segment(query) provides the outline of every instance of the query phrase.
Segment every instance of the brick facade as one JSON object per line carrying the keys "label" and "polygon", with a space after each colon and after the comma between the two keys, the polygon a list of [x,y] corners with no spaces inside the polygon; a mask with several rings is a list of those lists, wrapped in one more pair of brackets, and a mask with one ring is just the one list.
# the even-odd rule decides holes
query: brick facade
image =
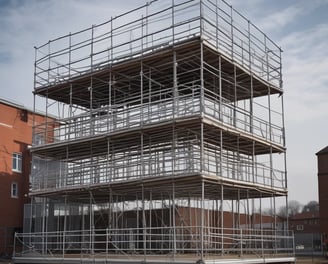
{"label": "brick facade", "polygon": [[316,152],[317,157],[318,167],[318,182],[319,194],[320,216],[320,227],[321,235],[322,233],[324,239],[328,241],[328,191],[327,193],[328,187],[328,147],[326,147],[317,153]]}
{"label": "brick facade", "polygon": [[32,110],[28,110],[23,106],[10,102],[6,100],[0,99],[0,188],[0,256],[11,255],[13,248],[13,237],[15,232],[22,230],[23,222],[23,212],[24,204],[28,202],[29,181],[31,157],[29,147],[32,143],[32,131],[33,119],[37,122],[41,122],[45,118],[41,115],[37,115],[33,116]]}

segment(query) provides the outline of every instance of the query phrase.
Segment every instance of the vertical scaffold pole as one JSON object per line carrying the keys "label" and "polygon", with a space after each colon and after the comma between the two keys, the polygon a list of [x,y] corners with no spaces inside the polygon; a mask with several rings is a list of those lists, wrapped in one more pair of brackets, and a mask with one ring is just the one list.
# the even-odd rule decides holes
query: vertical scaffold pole
{"label": "vertical scaffold pole", "polygon": [[264,256],[264,239],[263,235],[264,237],[263,228],[263,224],[262,209],[262,192],[260,195],[260,224],[261,240],[261,254],[263,258]]}
{"label": "vertical scaffold pole", "polygon": [[67,229],[66,230],[67,223],[67,196],[65,196],[64,205],[64,221],[63,234],[62,249],[63,249],[62,254],[63,260],[65,256],[65,254],[66,235]]}
{"label": "vertical scaffold pole", "polygon": [[204,181],[202,178],[201,187],[201,259],[203,262],[204,256],[205,251],[204,253],[205,247],[204,249],[204,244],[205,238],[204,240],[205,232],[204,233],[205,225],[205,221],[204,217],[205,217],[204,213],[205,207],[205,190]]}
{"label": "vertical scaffold pole", "polygon": [[112,74],[113,54],[113,17],[111,17],[110,22],[110,42],[109,61],[109,77],[108,96],[108,118],[107,123],[108,133],[114,126],[113,114],[112,101],[112,96],[113,82],[112,78],[113,78]]}
{"label": "vertical scaffold pole", "polygon": [[[143,105],[143,99],[144,101],[143,94],[144,90],[143,83],[144,74],[143,61],[144,43],[144,34],[143,30],[144,24],[144,18],[142,14],[141,23],[141,50],[140,69],[140,98],[141,116],[140,118],[141,122],[140,126],[143,127],[144,119],[143,112],[144,114]],[[143,159],[142,162],[144,163]],[[144,176],[143,174],[142,177]]]}
{"label": "vertical scaffold pole", "polygon": [[[219,55],[219,120],[222,121],[223,121],[223,116],[222,93],[222,62],[221,55]],[[220,155],[222,155],[222,145],[221,143],[220,150]],[[220,141],[222,144],[222,131],[221,129],[221,134]],[[221,168],[222,166],[222,159],[220,163]],[[219,176],[222,176],[222,172],[221,175]]]}
{"label": "vertical scaffold pole", "polygon": [[[32,133],[32,145],[35,145],[40,143],[35,142],[36,128],[36,96],[35,92],[34,92],[36,88],[37,74],[37,51],[38,51],[37,47],[34,47],[35,51],[35,55],[34,70],[34,78],[33,83],[34,87],[33,96],[33,117],[32,124],[33,122]],[[42,143],[44,142],[39,142]],[[45,141],[44,143],[46,143]]]}
{"label": "vertical scaffold pole", "polygon": [[145,207],[145,193],[144,186],[142,183],[142,219],[143,237],[143,248],[144,260],[146,260],[147,248],[146,224]]}
{"label": "vertical scaffold pole", "polygon": [[218,35],[219,29],[219,20],[218,22],[219,15],[218,11],[219,7],[218,4],[218,0],[216,0],[215,10],[216,26],[215,31],[216,41],[215,39],[216,43],[216,47],[218,50],[219,46],[219,39]]}
{"label": "vertical scaffold pole", "polygon": [[[204,64],[204,50],[203,41],[201,41],[200,44],[200,71],[201,93],[201,102],[200,104],[201,118],[203,118],[205,110],[204,99]],[[204,258],[204,234],[205,236],[204,229],[204,220],[205,200],[204,202],[205,193],[204,181],[202,178],[201,191],[201,244],[201,260],[205,259]],[[202,176],[204,173],[204,161],[205,163],[204,156],[204,125],[203,120],[201,120],[200,133],[200,172]],[[202,19],[202,0],[200,0],[200,11],[201,21]],[[202,24],[201,27],[202,29]]]}
{"label": "vertical scaffold pole", "polygon": [[220,211],[221,215],[221,255],[225,254],[224,253],[224,210],[223,206],[224,196],[224,187],[222,182],[221,184],[221,204],[220,208],[221,212]]}
{"label": "vertical scaffold pole", "polygon": [[173,256],[175,260],[175,257],[177,250],[176,231],[176,215],[175,198],[175,184],[173,180],[172,187],[172,214],[173,236]]}
{"label": "vertical scaffold pole", "polygon": [[203,22],[204,24],[203,17],[204,17],[203,14],[203,0],[199,0],[200,10],[200,36],[202,39],[203,35],[203,30],[204,30],[203,26],[204,28]]}
{"label": "vertical scaffold pole", "polygon": [[231,56],[233,62],[234,60],[234,33],[233,28],[234,30],[233,21],[233,9],[231,5],[230,8],[230,20],[231,26],[230,24],[231,29],[231,33],[230,31],[231,37]]}
{"label": "vertical scaffold pole", "polygon": [[92,255],[94,252],[94,233],[93,235],[94,229],[94,220],[93,211],[92,198],[92,194],[90,190],[89,193],[89,221],[90,225],[89,236],[90,243],[89,245],[89,249]]}

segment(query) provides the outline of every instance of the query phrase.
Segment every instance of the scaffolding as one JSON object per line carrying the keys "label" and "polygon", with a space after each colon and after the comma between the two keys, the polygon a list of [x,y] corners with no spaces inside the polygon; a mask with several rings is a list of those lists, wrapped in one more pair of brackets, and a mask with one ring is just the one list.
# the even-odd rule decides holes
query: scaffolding
{"label": "scaffolding", "polygon": [[[151,1],[140,7],[115,17],[102,24],[52,40],[35,49],[35,80],[34,99],[35,105],[43,105],[47,118],[45,123],[34,123],[30,196],[33,202],[25,207],[24,233],[16,235],[14,261],[24,263],[29,260],[34,263],[56,259],[65,262],[86,263],[96,261],[155,263],[159,262],[200,263],[237,256],[257,260],[272,258],[272,262],[294,262],[293,236],[288,230],[286,222],[276,215],[277,205],[287,201],[287,185],[281,55],[281,49],[253,24],[223,0],[173,0],[169,6],[167,1]],[[269,206],[272,213],[269,218],[263,215],[265,206]]]}

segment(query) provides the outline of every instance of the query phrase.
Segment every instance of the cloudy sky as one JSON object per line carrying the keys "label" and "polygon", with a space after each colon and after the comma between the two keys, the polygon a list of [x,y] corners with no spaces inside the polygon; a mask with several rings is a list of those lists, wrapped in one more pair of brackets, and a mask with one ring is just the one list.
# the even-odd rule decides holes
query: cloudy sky
{"label": "cloudy sky", "polygon": [[[248,18],[264,32],[283,49],[283,75],[285,94],[285,113],[287,134],[289,199],[297,200],[304,204],[311,200],[317,200],[317,167],[315,153],[328,145],[328,17],[328,0],[227,0],[236,9]],[[0,97],[8,98],[29,107],[33,106],[33,81],[34,47],[45,43],[50,39],[106,21],[111,17],[143,4],[146,0],[126,0],[122,1],[110,0],[0,0]],[[160,0],[170,2],[172,0]]]}

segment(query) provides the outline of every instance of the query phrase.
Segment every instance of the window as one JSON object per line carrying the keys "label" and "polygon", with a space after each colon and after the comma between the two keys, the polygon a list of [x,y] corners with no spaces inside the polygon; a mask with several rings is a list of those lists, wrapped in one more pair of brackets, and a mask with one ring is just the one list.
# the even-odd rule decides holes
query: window
{"label": "window", "polygon": [[11,185],[11,197],[14,198],[18,198],[18,184],[15,182],[14,181]]}
{"label": "window", "polygon": [[26,122],[28,121],[28,111],[23,109],[20,111],[20,117],[21,121]]}
{"label": "window", "polygon": [[22,172],[22,154],[20,153],[13,153],[12,166],[12,170],[16,172]]}
{"label": "window", "polygon": [[41,145],[45,143],[43,137],[43,135],[41,134],[34,134],[33,143],[35,145]]}
{"label": "window", "polygon": [[303,225],[297,225],[296,228],[296,230],[300,231],[304,230],[304,229]]}

